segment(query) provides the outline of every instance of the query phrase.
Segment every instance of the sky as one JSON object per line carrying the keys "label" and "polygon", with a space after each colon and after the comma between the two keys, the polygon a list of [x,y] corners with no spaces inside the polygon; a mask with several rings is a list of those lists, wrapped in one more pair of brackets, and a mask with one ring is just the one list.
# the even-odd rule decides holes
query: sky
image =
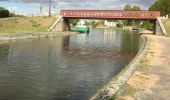
{"label": "sky", "polygon": [[[127,4],[135,5],[140,6],[142,10],[147,10],[149,6],[153,4],[156,1],[154,0],[52,0],[52,11],[55,12],[59,13],[61,9],[62,10],[79,9],[86,9],[103,10],[119,10],[123,9],[123,7]],[[39,13],[40,11],[40,6],[42,6],[43,13],[44,12],[48,12],[48,1],[50,0],[0,0],[0,7],[4,7],[12,12],[19,14],[29,15],[35,13]]]}

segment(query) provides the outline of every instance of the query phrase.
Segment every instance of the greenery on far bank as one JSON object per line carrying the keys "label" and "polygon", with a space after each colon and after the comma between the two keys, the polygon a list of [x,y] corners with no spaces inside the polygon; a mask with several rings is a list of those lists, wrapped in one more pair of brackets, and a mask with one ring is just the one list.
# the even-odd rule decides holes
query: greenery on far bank
{"label": "greenery on far bank", "polygon": [[170,37],[170,19],[163,19],[162,21],[164,26],[167,33],[167,36]]}
{"label": "greenery on far bank", "polygon": [[0,18],[0,34],[11,34],[22,33],[37,32],[47,32],[50,27],[54,22],[56,19],[56,17],[48,17],[39,16],[35,17],[14,17],[4,18]]}
{"label": "greenery on far bank", "polygon": [[[140,24],[140,21],[134,20],[123,20],[123,25],[126,26],[136,26]],[[125,5],[123,10],[128,11],[128,10],[133,11],[139,11],[141,8],[138,6],[133,6],[129,4],[127,4]]]}
{"label": "greenery on far bank", "polygon": [[[150,29],[154,28],[153,27],[153,23],[148,21],[136,20],[124,20],[123,23],[124,26],[137,26],[141,28]],[[139,6],[127,4],[127,5],[124,6],[124,10],[129,11],[127,10],[134,11],[140,11],[141,9]]]}

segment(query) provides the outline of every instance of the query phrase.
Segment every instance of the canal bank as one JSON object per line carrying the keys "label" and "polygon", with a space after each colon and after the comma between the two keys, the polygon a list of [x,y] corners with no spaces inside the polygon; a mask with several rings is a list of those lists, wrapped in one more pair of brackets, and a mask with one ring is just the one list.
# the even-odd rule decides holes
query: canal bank
{"label": "canal bank", "polygon": [[139,49],[138,54],[136,56],[130,63],[130,64],[123,69],[118,75],[113,78],[110,82],[97,92],[97,94],[93,96],[90,100],[107,100],[112,99],[115,94],[124,86],[135,70],[138,66],[145,55],[146,55],[150,45],[150,40],[151,42],[150,38],[147,37],[147,35],[142,35],[140,36]]}
{"label": "canal bank", "polygon": [[145,36],[151,41],[149,47],[146,54],[141,60],[135,71],[132,75],[127,82],[127,84],[114,96],[114,100],[116,99],[117,100],[123,99],[124,100],[169,100],[170,96],[170,86],[169,88],[170,81],[169,76],[170,78],[170,47],[168,46],[170,43],[170,38],[162,36],[158,36],[149,35]]}
{"label": "canal bank", "polygon": [[109,84],[103,87],[103,89],[99,90],[97,94],[93,97],[92,96],[91,100],[168,100],[170,97],[170,86],[169,88],[170,80],[169,81],[170,73],[170,66],[169,68],[170,62],[170,53],[169,55],[170,47],[168,46],[170,43],[170,38],[162,36],[148,35],[142,35],[140,38],[141,42],[140,43],[140,49],[138,54],[130,64],[119,74],[111,80]]}
{"label": "canal bank", "polygon": [[39,38],[46,37],[61,36],[69,35],[76,34],[78,33],[76,32],[31,32],[33,33],[29,33],[17,34],[6,34],[0,35],[0,39],[1,41],[6,40],[12,40],[27,39]]}

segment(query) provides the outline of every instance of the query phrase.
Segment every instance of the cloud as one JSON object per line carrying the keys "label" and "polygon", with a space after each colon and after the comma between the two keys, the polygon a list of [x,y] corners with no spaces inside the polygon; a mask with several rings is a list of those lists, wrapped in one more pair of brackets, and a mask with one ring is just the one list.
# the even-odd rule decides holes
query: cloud
{"label": "cloud", "polygon": [[[67,9],[67,10],[72,9],[94,9],[101,10],[105,9],[114,10],[119,10],[123,9],[123,7],[127,4],[136,5],[141,7],[141,9],[146,10],[147,10],[150,5],[154,3],[155,0],[51,0],[52,2],[53,7],[55,4],[55,7],[58,13],[59,13],[60,10]],[[0,0],[0,3],[6,1],[4,2],[15,3],[22,3],[24,4],[22,8],[21,9],[25,8],[23,7],[25,6],[35,4],[39,5],[41,3],[43,5],[44,9],[48,10],[48,4],[49,0]],[[33,8],[35,9],[39,9],[39,7],[35,7],[37,8]],[[24,10],[26,9],[27,11],[26,7]]]}
{"label": "cloud", "polygon": [[[144,8],[148,7],[156,0],[51,0],[53,3],[57,5],[58,4],[62,4],[67,6],[71,6],[77,8],[84,7],[84,6],[88,8],[99,7],[100,9],[103,5],[104,8],[117,8],[118,5],[118,9],[121,5],[123,7],[124,5],[128,3],[130,4],[142,6]],[[50,1],[48,0],[0,0],[1,1],[7,1],[16,2],[31,3],[47,3]]]}

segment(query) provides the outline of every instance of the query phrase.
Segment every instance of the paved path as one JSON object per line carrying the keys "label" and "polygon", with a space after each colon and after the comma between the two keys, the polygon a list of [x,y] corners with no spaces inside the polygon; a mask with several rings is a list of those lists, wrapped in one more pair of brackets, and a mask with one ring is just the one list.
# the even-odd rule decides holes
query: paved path
{"label": "paved path", "polygon": [[[122,91],[121,96],[117,98],[119,99],[128,100],[170,100],[170,38],[161,36],[158,36],[148,35],[149,39],[151,39],[150,47],[145,57],[141,60],[141,64],[138,66],[137,70],[133,73],[132,77],[128,80],[127,84]],[[131,94],[129,94],[125,88],[128,86],[130,86],[132,90],[127,90],[131,92]]]}

